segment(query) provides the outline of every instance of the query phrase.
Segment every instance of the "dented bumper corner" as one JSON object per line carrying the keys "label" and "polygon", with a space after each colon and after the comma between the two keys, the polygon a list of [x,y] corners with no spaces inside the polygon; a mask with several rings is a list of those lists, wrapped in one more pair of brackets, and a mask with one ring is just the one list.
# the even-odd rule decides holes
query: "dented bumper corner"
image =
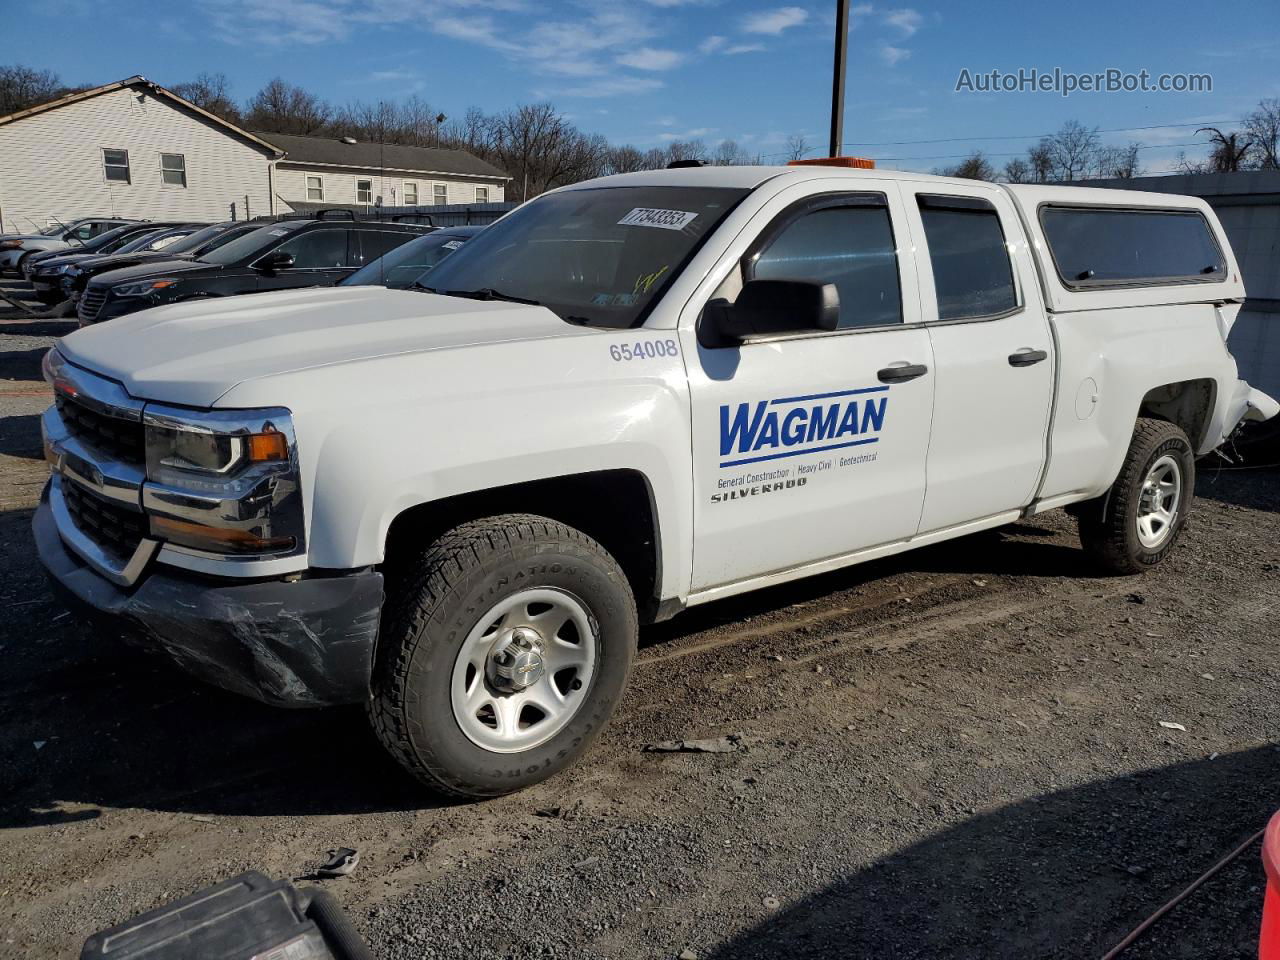
{"label": "dented bumper corner", "polygon": [[310,707],[361,702],[367,700],[383,592],[383,576],[371,571],[285,581],[240,582],[183,576],[154,570],[129,591],[104,579],[64,547],[45,497],[32,520],[38,555],[58,593],[73,609],[119,636],[162,651],[184,670],[213,685],[277,706]]}
{"label": "dented bumper corner", "polygon": [[1221,437],[1218,443],[1226,442],[1241,424],[1248,422],[1259,422],[1268,420],[1280,414],[1280,403],[1265,393],[1252,387],[1245,380],[1237,380],[1226,410]]}

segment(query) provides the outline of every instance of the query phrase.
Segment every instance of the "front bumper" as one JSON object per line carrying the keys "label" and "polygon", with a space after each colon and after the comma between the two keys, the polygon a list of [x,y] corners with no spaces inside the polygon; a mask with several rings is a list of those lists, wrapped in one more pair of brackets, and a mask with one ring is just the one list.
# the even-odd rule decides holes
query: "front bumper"
{"label": "front bumper", "polygon": [[162,651],[184,670],[213,685],[277,706],[308,707],[363,702],[368,695],[383,592],[383,576],[373,570],[292,580],[232,581],[158,569],[154,562],[130,589],[108,581],[67,548],[59,533],[46,489],[32,522],[37,553],[57,593],[77,612],[116,635]]}

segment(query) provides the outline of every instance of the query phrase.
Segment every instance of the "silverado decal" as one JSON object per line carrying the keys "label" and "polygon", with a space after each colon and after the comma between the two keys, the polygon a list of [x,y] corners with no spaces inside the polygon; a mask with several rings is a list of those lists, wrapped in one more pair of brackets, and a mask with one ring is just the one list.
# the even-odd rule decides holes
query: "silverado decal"
{"label": "silverado decal", "polygon": [[727,405],[720,406],[720,450],[721,468],[816,453],[877,442],[884,424],[888,397],[867,395],[889,393],[888,385],[738,404],[735,409]]}

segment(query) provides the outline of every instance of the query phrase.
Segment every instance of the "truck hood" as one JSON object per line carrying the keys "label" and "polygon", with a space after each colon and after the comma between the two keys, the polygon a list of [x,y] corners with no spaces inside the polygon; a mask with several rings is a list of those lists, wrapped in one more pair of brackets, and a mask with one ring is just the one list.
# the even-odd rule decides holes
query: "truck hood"
{"label": "truck hood", "polygon": [[71,362],[121,383],[135,398],[207,408],[238,383],[310,368],[401,354],[453,349],[520,340],[587,335],[592,331],[566,323],[547,308],[501,302],[477,301],[418,292],[361,286],[314,288],[193,301],[146,310],[76,331],[63,339],[57,349]]}

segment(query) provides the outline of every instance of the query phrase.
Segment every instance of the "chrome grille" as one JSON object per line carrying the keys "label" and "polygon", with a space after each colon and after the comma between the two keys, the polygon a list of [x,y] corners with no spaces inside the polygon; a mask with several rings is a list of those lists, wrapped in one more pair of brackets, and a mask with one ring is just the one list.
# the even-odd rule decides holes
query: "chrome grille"
{"label": "chrome grille", "polygon": [[80,321],[85,322],[94,322],[107,297],[107,291],[105,287],[94,285],[89,285],[84,292],[79,300],[77,314]]}
{"label": "chrome grille", "polygon": [[92,409],[59,392],[55,392],[55,402],[58,413],[68,433],[89,447],[124,463],[139,465],[145,464],[145,442],[144,429],[140,421],[113,417]]}
{"label": "chrome grille", "polygon": [[78,529],[100,546],[122,558],[131,558],[147,533],[147,520],[143,514],[132,511],[98,495],[74,482],[63,482],[62,491],[67,509]]}

